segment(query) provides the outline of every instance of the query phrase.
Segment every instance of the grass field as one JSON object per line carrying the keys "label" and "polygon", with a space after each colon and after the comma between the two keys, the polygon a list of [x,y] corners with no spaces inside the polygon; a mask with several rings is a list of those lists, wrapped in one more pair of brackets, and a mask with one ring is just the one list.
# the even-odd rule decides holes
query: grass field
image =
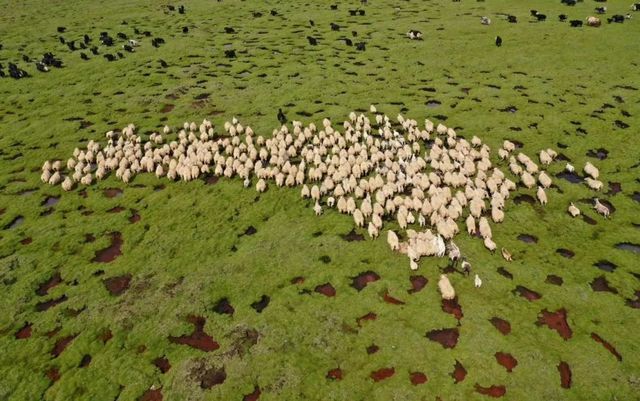
{"label": "grass field", "polygon": [[[504,385],[503,400],[640,400],[640,385],[640,159],[640,69],[638,55],[640,12],[622,24],[575,28],[558,21],[558,13],[583,21],[600,3],[588,0],[570,8],[557,1],[398,1],[340,2],[336,11],[328,1],[303,2],[186,0],[184,15],[156,1],[3,1],[0,17],[0,64],[16,63],[32,76],[24,79],[0,78],[0,400],[94,400],[481,400]],[[387,115],[442,122],[468,138],[475,134],[496,150],[505,139],[518,141],[532,158],[540,149],[555,148],[580,169],[589,160],[600,169],[605,188],[600,194],[557,177],[547,205],[508,202],[505,222],[493,226],[494,240],[515,255],[512,263],[486,251],[480,240],[461,233],[455,240],[485,283],[479,290],[462,274],[450,274],[464,316],[445,312],[436,285],[446,259],[423,259],[417,272],[409,270],[406,256],[391,251],[382,237],[353,242],[341,238],[353,229],[353,220],[332,210],[317,218],[298,190],[271,187],[263,195],[244,188],[240,179],[172,183],[144,173],[126,186],[114,177],[69,192],[40,183],[40,168],[45,159],[67,159],[75,148],[133,122],[143,134],[208,118],[219,128],[234,116],[264,136],[279,126],[276,111],[281,107],[289,118],[318,124],[327,116],[338,124],[353,110],[366,111],[372,102]],[[111,63],[102,56],[122,46],[118,31],[141,41],[140,48]],[[43,74],[21,56],[37,59],[50,50],[65,66]],[[545,314],[564,310],[571,336],[537,323]],[[427,331],[457,328],[460,338],[453,349],[427,339]],[[79,42],[88,33],[101,55],[72,51],[57,38]],[[595,195],[616,207],[608,221],[590,209]],[[93,260],[115,240],[122,253],[104,264]],[[353,287],[353,278],[371,270],[381,277],[360,290]],[[565,208],[573,200],[592,221],[570,218]],[[630,13],[628,2],[613,1],[606,16]],[[509,354],[518,363],[510,372],[498,363],[496,353]],[[117,39],[113,49],[98,44],[102,30]],[[496,317],[510,322],[510,331],[503,335],[490,321]],[[422,30],[425,41],[411,41],[404,35],[410,29]],[[571,383],[562,387],[559,366],[569,366]],[[343,37],[367,44],[365,52],[346,45]],[[543,23],[529,16],[531,7],[549,16]],[[429,281],[421,290],[409,291],[420,276]],[[537,237],[535,244],[518,240],[521,233]],[[554,176],[565,168],[561,161],[549,167]],[[462,381],[453,379],[455,368],[467,371]],[[321,294],[327,283],[335,289],[335,297]],[[348,9],[365,9],[365,16],[350,16]],[[150,45],[155,36],[166,40],[158,49]],[[483,14],[494,20],[488,27],[479,23]],[[533,301],[519,294],[529,290],[538,294]],[[405,304],[385,303],[385,293]],[[517,15],[518,24],[508,24],[506,14]],[[224,50],[236,50],[236,59],[225,58]],[[535,190],[519,189],[516,195],[535,195]],[[505,40],[501,48],[493,45],[496,34]],[[306,36],[318,38],[318,46],[310,46]],[[340,31],[331,31],[330,22],[340,24]],[[389,378],[373,381],[376,372]]]}

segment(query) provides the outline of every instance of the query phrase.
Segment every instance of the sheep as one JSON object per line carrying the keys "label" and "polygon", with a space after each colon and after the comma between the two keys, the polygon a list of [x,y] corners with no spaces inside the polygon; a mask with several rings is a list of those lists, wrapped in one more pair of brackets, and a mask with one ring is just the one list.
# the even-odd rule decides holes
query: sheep
{"label": "sheep", "polygon": [[260,193],[265,191],[267,187],[267,185],[264,179],[261,178],[258,182],[257,181],[256,188],[257,192],[261,192]]}
{"label": "sheep", "polygon": [[357,227],[363,227],[364,225],[364,217],[362,213],[359,209],[357,209],[353,212],[353,216],[354,222],[355,223]]}
{"label": "sheep", "polygon": [[552,181],[550,177],[543,171],[539,173],[538,180],[542,187],[545,188],[545,189],[550,187],[552,183]]}
{"label": "sheep", "polygon": [[594,207],[593,207],[596,211],[596,212],[602,215],[607,219],[610,215],[610,209],[605,205],[600,202],[598,198],[594,198]]}
{"label": "sheep", "polygon": [[543,187],[539,186],[536,194],[539,201],[542,206],[546,205],[548,202],[546,194]]}
{"label": "sheep", "polygon": [[63,181],[61,185],[63,190],[66,191],[70,191],[73,187],[74,183],[68,175]]}
{"label": "sheep", "polygon": [[467,260],[463,260],[461,265],[462,269],[464,275],[467,276],[470,274],[471,270],[471,265]]}
{"label": "sheep", "polygon": [[503,246],[501,249],[501,253],[503,257],[506,261],[513,261],[511,253],[505,248]]}
{"label": "sheep", "polygon": [[313,209],[317,217],[318,216],[322,214],[322,209],[318,201],[316,201]]}
{"label": "sheep", "polygon": [[55,171],[50,177],[48,181],[49,184],[52,185],[57,185],[61,180],[61,176],[59,172],[60,171]]}
{"label": "sheep", "polygon": [[599,171],[594,165],[589,162],[587,162],[583,168],[584,172],[590,176],[594,179],[598,179],[599,177]]}
{"label": "sheep", "polygon": [[303,185],[301,192],[301,197],[304,198],[308,198],[310,195],[310,191],[307,185]]}
{"label": "sheep", "polygon": [[370,222],[368,226],[368,233],[371,238],[376,238],[378,235],[378,230],[373,223]]}
{"label": "sheep", "polygon": [[600,180],[593,179],[590,177],[585,177],[584,181],[590,189],[597,191],[601,190],[603,186],[603,184]]}
{"label": "sheep", "polygon": [[571,202],[568,208],[568,212],[571,216],[572,217],[576,217],[580,215],[581,213],[581,211]]}
{"label": "sheep", "polygon": [[461,253],[459,248],[453,241],[449,241],[449,250],[448,255],[450,260],[453,266],[454,265],[455,267],[456,262],[460,259],[461,255]]}
{"label": "sheep", "polygon": [[484,25],[489,25],[491,24],[491,20],[490,18],[486,16],[482,16],[481,19],[481,24]]}
{"label": "sheep", "polygon": [[541,150],[539,156],[539,157],[541,164],[546,165],[550,165],[552,161],[552,157],[549,155],[547,151],[543,150]]}
{"label": "sheep", "polygon": [[456,295],[453,287],[447,276],[441,273],[440,278],[438,283],[438,287],[441,293],[442,299],[446,300],[450,300],[454,299]]}
{"label": "sheep", "polygon": [[482,285],[482,281],[478,274],[475,274],[474,283],[475,288],[480,288]]}
{"label": "sheep", "polygon": [[529,189],[533,188],[535,185],[536,181],[533,177],[529,172],[526,171],[522,173],[521,180],[524,186]]}
{"label": "sheep", "polygon": [[48,183],[51,177],[51,174],[49,170],[47,169],[48,170],[44,170],[41,176],[41,181],[44,183]]}
{"label": "sheep", "polygon": [[492,236],[492,231],[490,226],[486,218],[483,216],[484,217],[480,217],[479,224],[479,231],[482,238],[491,238]]}
{"label": "sheep", "polygon": [[484,245],[487,249],[493,253],[494,252],[496,248],[496,244],[495,243],[492,239],[487,237],[488,238],[484,238],[484,242],[483,240]]}
{"label": "sheep", "polygon": [[569,163],[566,163],[565,168],[565,170],[569,173],[573,173],[575,170],[574,166]]}
{"label": "sheep", "polygon": [[467,231],[469,235],[476,235],[476,226],[474,217],[471,215],[469,215],[466,220]]}
{"label": "sheep", "polygon": [[418,270],[419,267],[416,261],[412,260],[410,260],[410,269],[413,271]]}
{"label": "sheep", "polygon": [[387,241],[391,249],[395,251],[400,249],[399,244],[399,240],[395,232],[391,230],[387,230]]}

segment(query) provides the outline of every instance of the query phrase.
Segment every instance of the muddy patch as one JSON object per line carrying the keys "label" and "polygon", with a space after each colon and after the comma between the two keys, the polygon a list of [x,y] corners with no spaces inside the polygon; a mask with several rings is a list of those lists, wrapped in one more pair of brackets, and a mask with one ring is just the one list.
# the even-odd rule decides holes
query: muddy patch
{"label": "muddy patch", "polygon": [[498,273],[504,277],[511,280],[513,279],[513,275],[505,268],[501,266],[497,270]]}
{"label": "muddy patch", "polygon": [[104,249],[95,252],[95,256],[92,260],[92,262],[101,263],[109,263],[116,259],[117,257],[121,255],[121,247],[123,243],[122,237],[120,232],[114,232],[110,234],[111,236],[111,245]]}
{"label": "muddy patch", "polygon": [[432,330],[426,333],[426,337],[430,340],[441,344],[443,348],[454,348],[457,344],[459,336],[459,330],[456,328],[446,328],[444,329],[440,329]]}
{"label": "muddy patch", "polygon": [[143,394],[138,400],[139,401],[163,401],[163,396],[161,392],[161,389],[147,389]]}
{"label": "muddy patch", "polygon": [[223,384],[227,377],[226,373],[224,368],[218,368],[212,367],[201,372],[199,376],[200,386],[203,389],[209,389],[217,385]]}
{"label": "muddy patch", "polygon": [[37,291],[36,289],[36,294],[40,296],[44,296],[47,295],[49,290],[55,287],[61,283],[62,283],[62,278],[59,272],[56,272],[46,281],[42,283],[39,285]]}
{"label": "muddy patch", "polygon": [[567,322],[567,311],[563,308],[559,309],[554,312],[550,312],[546,309],[542,310],[538,316],[538,320],[535,324],[539,326],[545,325],[549,328],[558,332],[558,334],[565,340],[569,340],[572,336],[572,331],[570,327]]}
{"label": "muddy patch", "polygon": [[615,248],[632,252],[638,254],[640,254],[640,245],[632,243],[626,242],[622,243],[615,244]]}
{"label": "muddy patch", "polygon": [[371,355],[379,351],[380,348],[377,345],[373,344],[369,346],[366,349],[367,354]]}
{"label": "muddy patch", "polygon": [[341,369],[340,368],[336,368],[328,371],[326,377],[331,380],[335,380],[337,381],[342,380],[343,376],[343,373]]}
{"label": "muddy patch", "polygon": [[389,291],[385,291],[383,295],[383,301],[389,304],[396,305],[403,305],[406,303],[405,302],[391,296],[388,292]]}
{"label": "muddy patch", "polygon": [[615,264],[609,261],[605,260],[601,260],[595,263],[593,265],[601,270],[608,272],[614,272],[618,266]]}
{"label": "muddy patch", "polygon": [[5,225],[3,229],[12,229],[16,228],[21,225],[24,221],[25,220],[23,216],[16,216],[11,222],[6,225]]}
{"label": "muddy patch", "polygon": [[457,295],[455,298],[450,300],[442,299],[442,303],[441,307],[444,312],[453,315],[459,322],[463,316],[462,308],[458,301]]}
{"label": "muddy patch", "polygon": [[251,304],[251,306],[257,313],[261,313],[268,305],[270,301],[270,297],[266,295],[263,295],[260,300],[257,301]]}
{"label": "muddy patch", "polygon": [[536,204],[536,200],[530,195],[526,194],[520,194],[514,198],[514,203],[516,204],[520,204],[524,202],[531,204]]}
{"label": "muddy patch", "polygon": [[324,283],[326,284],[322,284],[315,287],[314,291],[323,295],[327,297],[333,297],[336,295],[336,291],[334,287],[329,283]]}
{"label": "muddy patch", "polygon": [[601,276],[594,278],[590,285],[593,291],[598,292],[609,292],[614,294],[618,293],[617,289],[614,288],[610,286],[608,281],[607,280],[604,276]]}
{"label": "muddy patch", "polygon": [[362,327],[363,322],[368,321],[373,321],[377,319],[377,315],[375,313],[371,312],[368,313],[356,319],[356,322],[359,327]]}
{"label": "muddy patch", "polygon": [[409,277],[412,287],[412,288],[407,291],[409,294],[413,294],[418,292],[422,290],[428,283],[428,279],[425,277],[421,275],[414,275]]}
{"label": "muddy patch", "polygon": [[546,276],[545,283],[554,285],[558,286],[562,286],[563,282],[563,281],[562,277],[556,275],[550,274]]}
{"label": "muddy patch", "polygon": [[66,295],[64,293],[63,295],[56,299],[51,300],[37,303],[35,307],[36,311],[40,312],[45,311],[61,303],[66,301],[68,299]]}
{"label": "muddy patch", "polygon": [[51,352],[51,354],[53,358],[57,358],[68,346],[72,341],[76,338],[77,334],[75,335],[71,335],[58,339],[54,345],[54,347]]}
{"label": "muddy patch", "polygon": [[160,111],[162,113],[168,113],[172,111],[175,107],[175,105],[171,104],[165,104]]}
{"label": "muddy patch", "polygon": [[185,345],[207,352],[213,351],[219,349],[219,344],[210,336],[204,332],[204,326],[206,322],[204,317],[191,315],[186,318],[188,322],[194,325],[194,331],[189,335],[183,335],[178,337],[170,336],[168,337],[169,341],[173,343]]}
{"label": "muddy patch", "polygon": [[371,372],[370,376],[371,378],[374,382],[378,382],[386,379],[391,377],[395,374],[395,370],[392,366],[391,368],[382,368],[375,371]]}
{"label": "muddy patch", "polygon": [[380,279],[380,276],[376,272],[370,271],[366,271],[361,273],[354,277],[351,277],[353,283],[350,285],[358,291],[363,290],[368,284],[376,281]]}
{"label": "muddy patch", "polygon": [[325,264],[329,264],[331,262],[331,258],[327,255],[324,255],[320,256],[319,260]]}
{"label": "muddy patch", "polygon": [[562,388],[569,389],[571,386],[572,378],[572,374],[569,366],[567,362],[561,361],[557,367],[558,370],[560,374],[561,386]]}
{"label": "muddy patch", "polygon": [[427,383],[428,379],[426,375],[424,373],[420,372],[411,372],[410,375],[410,381],[412,385],[418,385],[422,384]]}
{"label": "muddy patch", "polygon": [[568,249],[562,248],[560,248],[556,250],[556,254],[557,253],[566,258],[573,258],[575,255],[576,254],[572,251]]}
{"label": "muddy patch", "polygon": [[358,241],[363,241],[365,237],[361,234],[356,233],[355,229],[353,229],[347,234],[341,234],[340,237],[344,240],[349,242]]}
{"label": "muddy patch", "polygon": [[507,370],[510,374],[513,370],[518,364],[517,360],[511,354],[502,352],[496,352],[494,356],[495,356],[497,362]]}
{"label": "muddy patch", "polygon": [[538,242],[538,238],[535,236],[528,234],[519,234],[517,238],[519,240],[526,243],[530,244],[534,244]]}
{"label": "muddy patch", "polygon": [[570,172],[564,171],[554,175],[558,178],[560,178],[574,184],[579,184],[583,182],[584,180],[585,179],[574,172]]}
{"label": "muddy patch", "polygon": [[539,300],[543,296],[537,292],[520,285],[519,285],[511,292],[515,295],[516,293],[529,301],[534,301]]}
{"label": "muddy patch", "polygon": [[23,239],[19,242],[23,245],[27,245],[31,244],[33,240],[32,239],[31,237],[27,237]]}
{"label": "muddy patch", "polygon": [[596,225],[597,223],[598,222],[589,216],[583,213],[582,216],[583,221],[590,225]]}
{"label": "muddy patch", "polygon": [[243,401],[257,401],[260,397],[261,393],[261,389],[257,386],[255,386],[253,392],[245,395],[243,397]]}
{"label": "muddy patch", "polygon": [[61,376],[58,368],[56,367],[50,367],[45,373],[46,377],[53,382],[55,382],[59,380]]}
{"label": "muddy patch", "polygon": [[213,311],[219,314],[224,314],[233,315],[235,311],[233,307],[229,301],[228,298],[224,297],[219,300],[213,308]]}
{"label": "muddy patch", "polygon": [[492,385],[488,387],[484,387],[476,383],[475,385],[475,389],[477,393],[488,396],[494,398],[500,398],[506,394],[506,389],[504,385]]}
{"label": "muddy patch", "polygon": [[117,206],[107,210],[107,213],[111,213],[113,214],[115,213],[119,213],[125,210],[125,208],[121,206]]}
{"label": "muddy patch", "polygon": [[140,215],[136,210],[132,209],[130,210],[131,214],[131,215],[128,220],[132,224],[134,224],[140,221],[141,220],[141,216]]}
{"label": "muddy patch", "polygon": [[591,338],[595,341],[603,345],[603,347],[611,353],[618,361],[622,361],[622,357],[615,348],[615,347],[608,342],[602,338],[597,334],[593,332],[591,334]]}
{"label": "muddy patch", "polygon": [[511,331],[511,327],[510,323],[506,320],[502,319],[498,317],[494,317],[489,320],[491,323],[500,333],[504,335],[508,335]]}
{"label": "muddy patch", "polygon": [[467,371],[461,363],[457,360],[454,366],[454,370],[451,374],[451,375],[454,379],[454,383],[458,383],[463,381],[467,375]]}
{"label": "muddy patch", "polygon": [[131,279],[132,278],[131,274],[127,274],[119,276],[113,277],[103,280],[103,283],[110,294],[114,296],[118,296],[122,294],[129,288]]}
{"label": "muddy patch", "polygon": [[430,100],[425,103],[425,105],[429,108],[435,108],[441,105],[441,102],[437,100]]}
{"label": "muddy patch", "polygon": [[108,198],[112,198],[121,196],[123,192],[121,189],[117,188],[106,188],[108,189],[103,190],[103,195]]}
{"label": "muddy patch", "polygon": [[49,196],[41,203],[41,206],[49,207],[53,207],[54,206],[58,203],[60,199],[59,197]]}
{"label": "muddy patch", "polygon": [[78,366],[78,367],[82,368],[87,367],[89,366],[92,360],[92,359],[91,355],[87,354],[85,354],[82,358]]}
{"label": "muddy patch", "polygon": [[14,335],[15,339],[26,339],[32,336],[32,323],[27,322],[17,331],[16,331]]}
{"label": "muddy patch", "polygon": [[170,370],[171,366],[170,362],[167,358],[163,356],[164,357],[159,357],[154,359],[153,361],[153,365],[154,365],[159,369],[162,374],[164,374]]}
{"label": "muddy patch", "polygon": [[636,290],[634,296],[635,294],[636,299],[634,300],[629,298],[625,300],[625,304],[631,308],[640,309],[640,290]]}
{"label": "muddy patch", "polygon": [[586,152],[586,156],[599,159],[599,160],[603,160],[607,159],[609,152],[609,151],[603,148],[599,148],[597,149],[591,149]]}

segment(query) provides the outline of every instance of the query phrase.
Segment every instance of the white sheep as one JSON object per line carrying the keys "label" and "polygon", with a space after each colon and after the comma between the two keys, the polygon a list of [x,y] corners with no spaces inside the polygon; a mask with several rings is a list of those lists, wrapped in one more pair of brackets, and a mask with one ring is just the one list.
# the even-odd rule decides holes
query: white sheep
{"label": "white sheep", "polygon": [[474,284],[476,288],[480,288],[482,285],[482,281],[478,274],[475,274],[474,283]]}
{"label": "white sheep", "polygon": [[438,283],[438,287],[441,293],[442,299],[449,300],[454,299],[456,295],[453,287],[447,276],[441,273]]}
{"label": "white sheep", "polygon": [[400,248],[399,244],[399,240],[395,232],[391,230],[387,230],[387,241],[389,245],[392,250],[399,250]]}
{"label": "white sheep", "polygon": [[548,202],[546,194],[543,187],[539,186],[536,194],[539,201],[541,205],[545,206]]}
{"label": "white sheep", "polygon": [[602,215],[607,219],[610,215],[610,209],[605,205],[600,202],[598,198],[594,198],[594,207],[593,207],[596,211],[596,212]]}
{"label": "white sheep", "polygon": [[596,191],[600,191],[603,187],[603,183],[600,181],[596,179],[592,179],[591,177],[585,177],[585,182],[589,188]]}
{"label": "white sheep", "polygon": [[599,176],[599,171],[594,165],[589,162],[587,162],[584,167],[584,172],[592,177],[592,178],[597,180]]}
{"label": "white sheep", "polygon": [[568,212],[572,217],[576,217],[580,215],[581,213],[581,211],[571,202],[568,208]]}

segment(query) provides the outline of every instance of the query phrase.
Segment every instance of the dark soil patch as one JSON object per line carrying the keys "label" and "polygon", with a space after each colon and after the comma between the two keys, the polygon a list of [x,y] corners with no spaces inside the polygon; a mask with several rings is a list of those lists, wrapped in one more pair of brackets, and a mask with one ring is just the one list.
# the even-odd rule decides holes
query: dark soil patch
{"label": "dark soil patch", "polygon": [[410,380],[413,386],[414,385],[418,385],[426,383],[428,380],[427,376],[424,373],[420,372],[411,372],[410,375]]}
{"label": "dark soil patch", "polygon": [[575,184],[579,184],[583,182],[585,178],[580,176],[576,173],[574,172],[570,172],[564,171],[554,175],[558,178],[561,178],[571,183]]}
{"label": "dark soil patch", "polygon": [[521,194],[515,197],[514,198],[514,203],[516,204],[520,204],[524,202],[531,204],[535,204],[537,202],[536,201],[531,195],[525,194]]}
{"label": "dark soil patch", "polygon": [[62,279],[60,273],[56,272],[46,281],[40,284],[37,290],[36,289],[36,294],[40,296],[43,296],[47,295],[49,290],[55,287],[61,283],[62,283]]}
{"label": "dark soil patch", "polygon": [[336,291],[334,287],[329,283],[324,283],[326,284],[322,284],[315,287],[314,291],[328,297],[333,297],[336,295]]}
{"label": "dark soil patch", "polygon": [[323,255],[318,259],[322,262],[326,264],[329,264],[331,262],[331,258],[330,257],[326,255]]}
{"label": "dark soil patch", "polygon": [[22,216],[16,216],[11,222],[6,225],[5,225],[3,229],[12,229],[17,227],[21,225],[24,221],[24,217]]}
{"label": "dark soil patch", "polygon": [[429,108],[435,108],[441,105],[441,102],[437,100],[430,100],[425,103],[425,105]]}
{"label": "dark soil patch", "polygon": [[395,374],[395,370],[392,366],[392,368],[382,368],[371,373],[370,376],[374,381],[374,382],[378,382],[386,379],[391,377]]}
{"label": "dark soil patch", "polygon": [[61,376],[58,368],[56,367],[50,367],[45,373],[46,377],[53,382],[55,382],[59,380]]}
{"label": "dark soil patch", "polygon": [[257,231],[256,227],[250,226],[244,231],[243,235],[245,235],[249,236],[254,235]]}
{"label": "dark soil patch", "polygon": [[108,210],[107,209],[107,213],[119,213],[125,210],[125,208],[121,206],[117,206],[112,208]]}
{"label": "dark soil patch", "polygon": [[251,306],[257,313],[261,313],[268,305],[270,301],[270,297],[266,295],[263,295],[260,300],[255,302],[251,304]]}
{"label": "dark soil patch", "polygon": [[68,299],[66,295],[63,294],[63,295],[56,299],[51,300],[43,302],[37,303],[35,307],[36,311],[40,312],[48,310],[48,309],[66,301]]}
{"label": "dark soil patch", "polygon": [[206,177],[205,182],[208,185],[213,185],[215,184],[219,181],[219,177],[214,175],[212,176],[210,176]]}
{"label": "dark soil patch", "polygon": [[162,113],[167,113],[172,111],[175,107],[173,104],[165,104],[160,111]]}
{"label": "dark soil patch", "polygon": [[153,363],[161,372],[163,374],[169,371],[171,367],[171,365],[169,361],[166,357],[162,357],[154,358]]}
{"label": "dark soil patch", "polygon": [[556,285],[558,286],[562,286],[563,282],[563,281],[562,277],[556,275],[550,274],[551,275],[547,275],[545,282],[548,284]]}
{"label": "dark soil patch", "polygon": [[535,236],[528,234],[521,234],[516,238],[519,240],[529,244],[538,242],[538,238]]}
{"label": "dark soil patch", "polygon": [[211,368],[204,371],[200,378],[200,387],[203,389],[209,389],[217,385],[224,383],[227,377],[226,373],[224,368]]}
{"label": "dark soil patch", "polygon": [[498,273],[506,278],[510,279],[511,280],[513,279],[513,275],[505,268],[501,266],[497,270]]}
{"label": "dark soil patch", "polygon": [[557,367],[558,370],[560,374],[561,383],[561,387],[567,389],[571,387],[572,378],[572,374],[569,366],[566,362],[562,361],[561,361]]}
{"label": "dark soil patch", "polygon": [[635,294],[636,298],[635,300],[631,299],[626,299],[625,304],[631,308],[640,309],[640,290],[636,290],[634,296]]}
{"label": "dark soil patch", "polygon": [[15,334],[15,339],[25,339],[31,337],[32,333],[32,323],[27,322],[27,323],[23,324],[25,325],[19,329]]}
{"label": "dark soil patch", "polygon": [[467,375],[467,371],[461,363],[457,360],[454,366],[454,370],[451,374],[451,375],[454,379],[454,383],[458,383],[463,381]]}
{"label": "dark soil patch", "polygon": [[82,358],[79,364],[80,369],[81,368],[88,367],[90,364],[92,360],[92,359],[91,355],[87,354],[85,354]]}
{"label": "dark soil patch", "polygon": [[409,294],[413,294],[422,290],[428,283],[428,279],[425,277],[421,275],[414,275],[409,278],[412,285],[412,288],[407,291]]}
{"label": "dark soil patch", "polygon": [[140,215],[137,211],[132,209],[131,212],[132,213],[128,220],[132,224],[134,224],[140,221],[141,220],[141,216]]}
{"label": "dark soil patch", "polygon": [[484,387],[476,383],[475,385],[475,389],[478,393],[489,396],[493,398],[500,398],[506,394],[506,389],[504,385],[492,385],[488,387]]}
{"label": "dark soil patch", "polygon": [[601,276],[594,278],[594,279],[590,284],[593,291],[600,292],[610,292],[614,294],[618,293],[617,289],[614,288],[609,285],[609,283],[605,277],[606,276]]}
{"label": "dark soil patch", "polygon": [[352,229],[348,234],[344,234],[339,236],[344,240],[349,242],[358,241],[363,241],[365,237],[361,234],[356,233],[355,229]]}
{"label": "dark soil patch", "polygon": [[138,401],[161,401],[163,400],[163,396],[161,392],[161,389],[147,389]]}
{"label": "dark soil patch", "polygon": [[111,245],[104,249],[95,252],[95,256],[92,260],[92,262],[105,263],[109,263],[116,259],[117,257],[121,255],[121,247],[123,243],[122,237],[120,232],[114,232],[110,234],[111,236]]}
{"label": "dark soil patch", "polygon": [[446,313],[452,314],[455,318],[459,321],[463,316],[462,308],[458,302],[458,297],[456,296],[455,298],[450,300],[442,299],[442,310]]}
{"label": "dark soil patch", "polygon": [[339,368],[334,368],[336,369],[329,370],[326,376],[329,379],[338,381],[343,379],[343,373],[341,369]]}
{"label": "dark soil patch", "polygon": [[52,207],[56,205],[59,201],[60,199],[59,197],[49,196],[41,203],[41,206]]}
{"label": "dark soil patch", "polygon": [[620,120],[615,120],[614,122],[615,126],[621,129],[624,129],[629,128],[629,124],[626,123]]}
{"label": "dark soil patch", "polygon": [[459,330],[456,328],[447,328],[445,329],[440,329],[432,330],[426,333],[426,336],[429,340],[440,343],[444,348],[454,348],[457,344],[459,336]]}
{"label": "dark soil patch", "polygon": [[640,245],[632,243],[626,242],[622,243],[619,243],[614,246],[618,249],[634,252],[632,253],[640,254]]}
{"label": "dark soil patch", "polygon": [[598,222],[589,216],[583,213],[582,216],[583,221],[590,225],[596,225],[597,223]]}
{"label": "dark soil patch", "polygon": [[504,112],[514,113],[517,112],[518,109],[514,106],[508,106],[502,109],[498,109],[499,111]]}
{"label": "dark soil patch", "polygon": [[108,198],[112,198],[121,196],[123,192],[121,189],[117,188],[108,188],[103,191],[103,195]]}
{"label": "dark soil patch", "polygon": [[380,279],[380,276],[376,273],[372,271],[368,271],[360,273],[356,276],[351,278],[353,283],[350,285],[358,291],[360,291],[366,287],[369,283],[374,282]]}
{"label": "dark soil patch", "polygon": [[132,277],[131,274],[126,274],[119,276],[113,277],[102,280],[105,286],[111,295],[118,296],[125,292],[129,288],[130,282]]}
{"label": "dark soil patch", "polygon": [[51,355],[55,358],[57,358],[67,347],[75,338],[78,335],[70,335],[59,339],[54,345],[54,347],[51,352]]}
{"label": "dark soil patch", "polygon": [[224,297],[217,302],[213,309],[216,313],[220,314],[224,314],[233,315],[235,310],[228,300],[228,298]]}
{"label": "dark soil patch", "polygon": [[304,283],[305,282],[305,278],[301,276],[299,276],[292,278],[290,281],[291,284],[296,285],[300,285]]}
{"label": "dark soil patch", "polygon": [[107,329],[105,329],[99,334],[98,339],[100,339],[105,345],[113,336],[111,330]]}
{"label": "dark soil patch", "polygon": [[615,270],[618,266],[615,264],[611,262],[604,260],[600,260],[593,265],[604,271],[611,272],[615,271]]}
{"label": "dark soil patch", "polygon": [[633,200],[640,203],[640,192],[636,191],[635,191],[632,196],[631,196]]}
{"label": "dark soil patch", "polygon": [[219,348],[219,344],[210,336],[204,332],[204,326],[206,321],[204,317],[191,315],[187,317],[187,321],[194,325],[194,331],[189,335],[185,335],[177,337],[169,336],[169,341],[173,343],[187,345],[194,348],[207,352],[213,351]]}
{"label": "dark soil patch", "polygon": [[255,386],[253,392],[249,394],[243,396],[243,401],[257,401],[260,397],[261,393],[261,389],[257,386]]}
{"label": "dark soil patch", "polygon": [[520,285],[519,285],[511,292],[514,294],[518,293],[520,296],[530,301],[534,301],[539,299],[543,296],[537,292]]}
{"label": "dark soil patch", "polygon": [[551,329],[556,330],[561,337],[566,340],[570,339],[572,336],[572,331],[566,320],[567,316],[567,311],[563,308],[562,308],[550,313],[547,309],[542,310],[538,317],[538,321],[536,323],[537,326],[546,325]]}
{"label": "dark soil patch", "polygon": [[362,327],[362,322],[367,321],[373,321],[377,319],[377,315],[375,313],[371,312],[368,313],[356,319],[356,321],[358,326]]}
{"label": "dark soil patch", "polygon": [[406,303],[402,301],[389,295],[388,291],[387,291],[383,294],[383,298],[384,302],[395,305],[403,305]]}
{"label": "dark soil patch", "polygon": [[597,334],[593,332],[591,334],[591,338],[597,342],[602,344],[611,354],[615,356],[618,361],[622,361],[622,357],[615,348],[610,343],[603,339]]}
{"label": "dark soil patch", "polygon": [[573,258],[575,255],[575,253],[568,249],[560,248],[556,250],[556,254],[557,253],[566,258]]}
{"label": "dark soil patch", "polygon": [[88,234],[85,234],[85,238],[84,242],[86,243],[90,243],[95,241],[96,238],[90,233],[86,233]]}
{"label": "dark soil patch", "polygon": [[27,245],[31,244],[33,240],[32,239],[31,237],[28,237],[23,239],[19,242],[23,245]]}
{"label": "dark soil patch", "polygon": [[511,331],[511,327],[509,322],[506,320],[496,317],[494,317],[489,320],[492,324],[500,333],[504,335],[508,335]]}
{"label": "dark soil patch", "polygon": [[609,153],[609,151],[603,148],[599,148],[597,149],[591,149],[587,151],[586,156],[599,159],[599,160],[603,160],[607,158]]}
{"label": "dark soil patch", "polygon": [[366,349],[367,354],[371,355],[379,351],[380,348],[377,345],[373,344],[369,346]]}
{"label": "dark soil patch", "polygon": [[500,352],[496,352],[495,355],[496,361],[506,369],[509,373],[513,371],[513,370],[518,364],[517,360],[511,354],[507,353]]}

